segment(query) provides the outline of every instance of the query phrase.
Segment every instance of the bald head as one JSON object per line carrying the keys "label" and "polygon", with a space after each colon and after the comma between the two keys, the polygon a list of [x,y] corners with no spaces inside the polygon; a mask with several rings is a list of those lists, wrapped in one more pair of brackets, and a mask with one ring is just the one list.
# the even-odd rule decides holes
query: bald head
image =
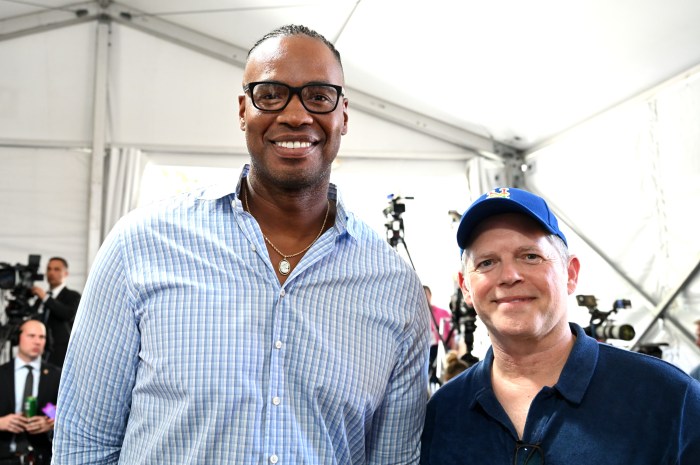
{"label": "bald head", "polygon": [[35,320],[26,320],[19,328],[19,334],[18,351],[17,356],[23,361],[28,363],[40,357],[44,351],[46,340],[46,328],[42,322]]}

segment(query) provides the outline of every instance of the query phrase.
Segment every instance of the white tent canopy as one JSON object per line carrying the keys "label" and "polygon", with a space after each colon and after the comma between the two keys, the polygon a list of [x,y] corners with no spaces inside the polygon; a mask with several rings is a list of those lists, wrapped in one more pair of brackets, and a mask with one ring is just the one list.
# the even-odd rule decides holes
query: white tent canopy
{"label": "white tent canopy", "polygon": [[[332,178],[352,208],[383,235],[388,194],[410,195],[405,215],[406,241],[419,276],[432,287],[435,303],[447,306],[459,260],[449,210],[463,211],[475,196],[496,185],[522,186],[544,195],[565,221],[572,250],[582,257],[583,266],[578,294],[596,294],[604,311],[617,299],[631,299],[632,309],[618,311],[615,321],[633,323],[638,333],[632,344],[668,342],[663,356],[687,370],[700,361],[700,353],[692,343],[692,322],[700,317],[698,269],[700,244],[693,236],[700,188],[700,46],[700,2],[644,0],[630,4],[601,1],[467,2],[438,1],[425,4],[384,0],[320,2],[213,0],[151,0],[72,2],[49,0],[34,2],[0,0],[0,229],[0,262],[25,263],[29,253],[66,256],[71,263],[70,286],[81,288],[99,242],[116,218],[137,204],[166,193],[149,191],[156,179],[178,191],[190,183],[232,179],[248,157],[242,133],[237,128],[237,102],[246,50],[267,31],[286,23],[304,23],[333,40],[343,56],[350,109],[350,132],[344,139]],[[572,300],[572,319],[586,325],[588,314]]]}

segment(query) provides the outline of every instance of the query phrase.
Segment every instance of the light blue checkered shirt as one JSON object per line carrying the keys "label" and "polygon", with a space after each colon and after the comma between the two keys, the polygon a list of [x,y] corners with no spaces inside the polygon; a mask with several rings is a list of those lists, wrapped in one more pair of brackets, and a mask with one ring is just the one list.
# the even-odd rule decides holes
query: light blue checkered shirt
{"label": "light blue checkered shirt", "polygon": [[100,250],[87,281],[63,369],[54,442],[54,464],[124,463],[129,464],[380,464],[417,463],[426,400],[429,317],[425,296],[416,274],[378,234],[345,210],[332,184],[328,196],[337,202],[337,222],[311,247],[282,286],[276,277],[258,224],[242,207],[235,190],[205,190],[132,212],[115,227]]}

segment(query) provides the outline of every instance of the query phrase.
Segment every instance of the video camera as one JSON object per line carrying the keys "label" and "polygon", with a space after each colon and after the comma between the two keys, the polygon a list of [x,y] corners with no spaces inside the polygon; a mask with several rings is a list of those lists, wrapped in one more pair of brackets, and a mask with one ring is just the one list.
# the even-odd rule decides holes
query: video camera
{"label": "video camera", "polygon": [[395,248],[400,242],[403,243],[404,227],[402,215],[406,210],[404,200],[413,199],[413,197],[406,196],[402,198],[400,195],[390,194],[386,197],[389,199],[389,206],[383,210],[383,214],[387,217],[387,221],[385,224],[387,235],[387,239],[391,246]]}
{"label": "video camera", "polygon": [[20,322],[31,315],[32,307],[28,301],[33,297],[32,288],[36,280],[43,280],[44,276],[37,271],[39,270],[41,255],[29,254],[27,265],[19,264],[11,265],[0,261],[0,289],[4,291],[8,289],[11,296],[8,300],[5,311],[9,320],[9,324]]}
{"label": "video camera", "polygon": [[614,301],[612,309],[606,312],[600,311],[597,307],[597,299],[592,295],[577,295],[576,297],[579,306],[587,307],[591,316],[590,322],[588,327],[584,329],[587,335],[595,338],[600,341],[604,341],[608,339],[618,339],[626,341],[632,340],[635,336],[635,330],[630,324],[614,325],[608,318],[620,309],[631,307],[631,301],[624,299],[619,299]]}

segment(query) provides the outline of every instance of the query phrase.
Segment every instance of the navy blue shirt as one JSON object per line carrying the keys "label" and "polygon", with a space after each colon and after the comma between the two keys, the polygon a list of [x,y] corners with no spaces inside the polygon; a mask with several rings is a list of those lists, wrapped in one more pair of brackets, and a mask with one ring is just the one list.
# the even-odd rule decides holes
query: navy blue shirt
{"label": "navy blue shirt", "polygon": [[[557,383],[552,387],[544,387],[532,401],[525,426],[522,441],[531,444],[539,444],[547,465],[580,464],[661,465],[665,464],[700,465],[700,384],[678,368],[659,359],[603,344],[586,335],[579,325],[569,324],[577,339]],[[495,396],[491,381],[493,352],[490,348],[484,360],[444,385],[433,396],[428,404],[425,426],[422,438],[421,464],[511,464],[518,437],[514,426]]]}

